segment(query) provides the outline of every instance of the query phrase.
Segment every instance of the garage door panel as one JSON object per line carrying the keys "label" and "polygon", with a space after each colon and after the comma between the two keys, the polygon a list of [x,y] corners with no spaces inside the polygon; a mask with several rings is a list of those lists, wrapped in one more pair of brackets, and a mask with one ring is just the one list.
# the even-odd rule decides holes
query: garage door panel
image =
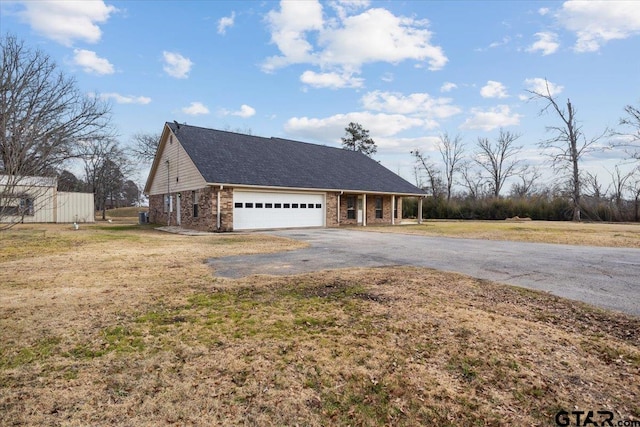
{"label": "garage door panel", "polygon": [[234,191],[234,230],[249,229],[286,228],[323,226],[325,217],[324,194],[254,192]]}

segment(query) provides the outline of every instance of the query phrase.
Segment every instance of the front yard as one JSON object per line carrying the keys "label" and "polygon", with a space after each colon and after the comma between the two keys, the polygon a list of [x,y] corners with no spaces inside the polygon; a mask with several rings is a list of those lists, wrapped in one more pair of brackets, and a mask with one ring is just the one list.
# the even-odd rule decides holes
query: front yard
{"label": "front yard", "polygon": [[351,269],[284,277],[257,276],[236,280],[214,278],[204,260],[209,257],[297,249],[301,243],[259,234],[184,236],[162,233],[145,226],[102,223],[72,231],[66,226],[21,226],[0,235],[0,419],[1,425],[430,425],[553,425],[558,410],[612,410],[616,421],[640,419],[640,318],[609,313],[545,294],[431,270],[416,268]]}

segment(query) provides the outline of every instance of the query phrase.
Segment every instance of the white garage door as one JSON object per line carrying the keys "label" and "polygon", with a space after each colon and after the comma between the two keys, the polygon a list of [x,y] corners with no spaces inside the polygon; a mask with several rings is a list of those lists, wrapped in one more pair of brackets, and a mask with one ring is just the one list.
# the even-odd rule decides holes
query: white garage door
{"label": "white garage door", "polygon": [[324,194],[291,193],[255,192],[234,190],[233,228],[236,230],[249,229],[288,228],[323,226],[325,217]]}

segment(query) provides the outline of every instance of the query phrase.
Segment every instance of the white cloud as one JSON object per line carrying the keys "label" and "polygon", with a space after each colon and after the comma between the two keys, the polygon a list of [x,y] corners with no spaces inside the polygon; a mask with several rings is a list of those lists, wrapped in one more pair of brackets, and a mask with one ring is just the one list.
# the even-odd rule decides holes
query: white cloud
{"label": "white cloud", "polygon": [[[460,108],[451,104],[452,100],[449,98],[433,98],[427,93],[415,93],[405,96],[401,94],[393,92],[372,91],[364,95],[361,100],[364,108],[368,110],[379,111],[387,113],[409,115],[413,115],[427,119],[442,118],[447,118],[452,116],[461,112]],[[432,123],[428,127],[434,127]]]}
{"label": "white cloud", "polygon": [[387,72],[388,73],[384,73],[381,77],[381,80],[385,82],[392,82],[394,81],[394,77],[393,73]]}
{"label": "white cloud", "polygon": [[[393,136],[394,137],[376,137],[375,139],[376,145],[380,148],[385,148],[386,154],[389,154],[390,151],[404,154],[405,155],[415,148],[421,147],[421,150],[432,151],[437,151],[437,145],[440,140],[440,138],[436,136],[426,136],[414,138],[401,138]],[[410,160],[409,168],[413,167],[413,162]]]}
{"label": "white cloud", "polygon": [[340,19],[344,19],[349,13],[353,13],[360,9],[366,8],[372,3],[368,0],[337,0],[335,1],[330,1],[329,4],[336,12]]}
{"label": "white cloud", "polygon": [[506,36],[501,39],[502,40],[496,41],[495,41],[489,44],[488,47],[477,48],[473,49],[478,52],[484,52],[490,49],[492,49],[509,44],[511,40],[511,38],[507,36]]}
{"label": "white cloud", "polygon": [[392,136],[402,131],[415,127],[419,127],[424,125],[424,120],[417,118],[413,118],[398,114],[375,114],[367,112],[351,112],[353,113],[341,114],[323,118],[293,117],[286,122],[285,127],[285,131],[292,136],[320,141],[331,142],[338,142],[344,134],[344,130],[350,121],[360,123],[369,130],[372,138]]}
{"label": "white cloud", "polygon": [[[547,94],[547,92],[552,96],[558,95],[564,88],[563,86],[552,83],[543,78],[531,78],[524,81],[525,89],[530,92],[534,92],[543,94]],[[518,97],[522,100],[526,100],[531,97],[527,95],[522,95]]]}
{"label": "white cloud", "polygon": [[83,71],[102,75],[109,74],[113,74],[115,71],[113,66],[107,59],[98,57],[96,53],[92,51],[81,49],[74,49],[74,63],[82,67]]}
{"label": "white cloud", "polygon": [[102,33],[98,25],[107,21],[112,13],[118,10],[113,6],[108,5],[101,1],[25,1],[21,3],[26,8],[18,13],[23,21],[27,22],[33,30],[42,35],[66,46],[71,46],[75,40],[79,40],[90,43],[95,43],[100,40]]}
{"label": "white cloud", "polygon": [[209,114],[209,110],[205,105],[200,102],[192,102],[188,107],[184,107],[182,108],[182,112],[189,115],[204,115]]}
{"label": "white cloud", "polygon": [[232,12],[231,16],[227,17],[220,18],[218,22],[218,28],[217,30],[218,34],[222,34],[222,35],[226,34],[226,30],[234,25],[235,16],[235,12]]}
{"label": "white cloud", "polygon": [[510,37],[503,37],[503,39],[499,41],[493,42],[489,45],[489,48],[494,48],[502,46],[509,44],[510,40],[511,40]]}
{"label": "white cloud", "polygon": [[428,61],[430,70],[442,69],[448,60],[441,48],[430,44],[431,32],[426,29],[428,21],[396,16],[387,10],[377,8],[368,10],[358,15],[347,17],[341,23],[341,27],[331,27],[319,35],[319,43],[323,48],[319,55],[321,64],[335,65],[357,69],[363,64],[373,62],[385,62],[396,63],[409,59],[420,61]]}
{"label": "white cloud", "polygon": [[163,51],[163,57],[164,63],[163,70],[169,75],[173,77],[183,79],[188,78],[188,74],[194,64],[190,59],[185,57],[178,53],[173,52]]}
{"label": "white cloud", "polygon": [[333,88],[331,89],[350,87],[363,87],[363,79],[354,77],[349,74],[339,74],[334,72],[326,73],[318,73],[308,70],[301,75],[300,80],[304,83],[317,88]]}
{"label": "white cloud", "polygon": [[323,29],[322,7],[318,1],[312,1],[298,2],[294,1],[281,3],[279,12],[273,10],[268,13],[266,18],[271,31],[271,42],[276,44],[282,55],[268,58],[263,65],[263,70],[270,71],[294,63],[312,62],[312,46],[306,39],[305,32]]}
{"label": "white cloud", "polygon": [[541,51],[543,56],[549,55],[555,53],[558,49],[560,45],[557,40],[557,34],[550,32],[539,32],[534,35],[539,39],[526,49],[528,52],[532,52]]}
{"label": "white cloud", "polygon": [[591,52],[598,51],[602,45],[611,40],[624,39],[640,34],[640,2],[636,1],[581,1],[571,0],[565,2],[557,15],[558,21],[567,29],[575,33],[577,38],[574,50],[578,52]]}
{"label": "white cloud", "polygon": [[518,125],[520,122],[521,115],[511,112],[510,107],[506,105],[499,105],[486,110],[475,108],[471,110],[472,116],[467,119],[461,126],[462,129],[478,129],[486,131],[490,131],[502,127]]}
{"label": "white cloud", "polygon": [[116,103],[121,104],[138,104],[145,105],[151,103],[151,98],[143,96],[123,95],[116,93],[100,93],[100,98],[108,100],[109,99],[113,99]]}
{"label": "white cloud", "polygon": [[256,111],[255,109],[245,104],[243,104],[238,111],[221,110],[222,115],[229,115],[238,116],[244,118],[246,118],[251,117],[255,115]]}
{"label": "white cloud", "polygon": [[542,16],[544,16],[548,14],[550,10],[549,8],[539,8],[538,10],[538,14]]}
{"label": "white cloud", "polygon": [[324,20],[322,7],[318,1],[292,2],[282,2],[279,9],[269,12],[267,19],[271,33],[271,41],[278,47],[280,54],[266,59],[263,64],[263,71],[270,72],[289,65],[305,63],[319,66],[324,73],[335,72],[339,74],[358,72],[363,64],[378,62],[398,63],[407,60],[428,62],[430,70],[440,70],[448,61],[441,47],[430,44],[432,33],[427,29],[428,21],[396,16],[387,10],[379,8],[369,9],[355,15],[348,14],[367,6],[369,2],[334,2],[329,4],[338,12],[336,17],[328,17]]}
{"label": "white cloud", "polygon": [[441,86],[440,91],[441,92],[449,92],[452,90],[457,88],[458,87],[457,84],[450,82],[446,82]]}
{"label": "white cloud", "polygon": [[493,81],[489,80],[485,86],[481,88],[480,94],[484,98],[507,98],[508,96],[505,86],[501,82]]}

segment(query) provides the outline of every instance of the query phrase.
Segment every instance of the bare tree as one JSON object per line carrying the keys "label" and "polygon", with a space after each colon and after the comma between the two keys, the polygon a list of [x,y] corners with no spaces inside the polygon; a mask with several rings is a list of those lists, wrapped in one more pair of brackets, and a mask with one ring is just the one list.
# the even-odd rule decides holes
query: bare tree
{"label": "bare tree", "polygon": [[160,134],[154,133],[135,133],[132,138],[132,144],[129,150],[131,156],[140,162],[145,164],[149,164],[153,162],[160,140]]}
{"label": "bare tree", "polygon": [[452,188],[455,181],[455,174],[459,172],[464,154],[464,144],[459,134],[452,138],[446,133],[440,135],[438,147],[443,162],[447,201],[450,200],[452,193]]}
{"label": "bare tree", "polygon": [[576,119],[576,110],[568,98],[566,108],[560,105],[551,92],[547,80],[544,91],[529,91],[532,99],[539,99],[546,102],[546,106],[541,109],[540,113],[553,112],[560,120],[562,124],[555,126],[548,126],[546,130],[554,133],[553,137],[539,143],[540,147],[549,153],[552,162],[552,166],[557,173],[568,173],[567,179],[568,188],[572,202],[572,221],[581,221],[581,185],[580,162],[583,156],[588,153],[594,151],[594,145],[607,131],[603,132],[600,136],[587,140]]}
{"label": "bare tree", "polygon": [[634,198],[634,221],[639,223],[640,219],[640,168],[636,168],[633,181],[629,184],[629,188]]}
{"label": "bare tree", "polygon": [[377,147],[373,139],[369,135],[369,131],[363,128],[361,124],[352,122],[351,121],[345,129],[345,137],[341,137],[343,148],[354,151],[359,151],[370,157],[377,152]]}
{"label": "bare tree", "polygon": [[85,165],[85,179],[90,191],[94,193],[95,197],[96,209],[102,212],[102,220],[106,219],[107,202],[119,198],[118,193],[121,192],[124,186],[126,177],[130,171],[130,165],[124,152],[115,139],[100,139],[92,141],[87,141],[83,147],[83,153],[82,157]]}
{"label": "bare tree", "polygon": [[600,200],[606,196],[608,192],[606,188],[603,192],[603,184],[599,180],[598,175],[587,172],[584,181],[585,193],[597,200]]}
{"label": "bare tree", "polygon": [[477,146],[479,150],[476,154],[474,161],[489,174],[488,184],[495,198],[499,197],[502,188],[506,180],[519,172],[520,159],[516,157],[522,151],[522,146],[516,146],[515,142],[519,139],[521,135],[500,129],[498,139],[493,143],[487,138],[478,137]]}
{"label": "bare tree", "polygon": [[625,127],[626,131],[617,131],[612,134],[622,137],[624,139],[614,144],[614,146],[625,148],[628,155],[633,159],[640,160],[640,108],[629,105],[628,104],[624,109],[626,116],[621,118],[619,122],[620,125]]}
{"label": "bare tree", "polygon": [[[54,61],[46,54],[39,50],[31,50],[14,36],[8,35],[0,38],[1,59],[0,82],[0,173],[7,177],[0,183],[0,197],[5,200],[15,199],[36,190],[26,183],[34,181],[25,177],[50,176],[68,160],[78,156],[78,146],[82,140],[104,138],[109,131],[110,107],[96,96],[87,96],[78,89],[75,80],[59,71]],[[17,218],[3,210],[0,202],[0,219]]]}
{"label": "bare tree", "polygon": [[[416,160],[416,166],[418,171],[421,170],[425,173],[427,180],[427,184],[428,190],[434,198],[439,198],[445,193],[445,187],[441,177],[440,171],[436,167],[434,163],[430,161],[430,158],[418,149],[416,149],[410,152]],[[417,172],[417,180],[420,178]]]}
{"label": "bare tree", "polygon": [[484,179],[481,173],[477,170],[472,167],[472,162],[463,162],[460,168],[460,173],[462,177],[461,184],[463,186],[467,189],[468,194],[470,198],[475,199],[479,198],[483,195],[484,191]]}
{"label": "bare tree", "polygon": [[609,172],[611,179],[611,185],[612,191],[611,195],[616,208],[616,211],[620,218],[622,214],[624,197],[624,194],[630,189],[628,183],[632,178],[635,171],[633,170],[629,172],[625,173],[620,170],[619,165],[616,165],[614,171],[615,172]]}
{"label": "bare tree", "polygon": [[531,195],[538,190],[536,190],[536,183],[542,175],[537,167],[531,167],[527,165],[521,169],[518,175],[520,181],[511,185],[510,194],[513,197],[523,198]]}

